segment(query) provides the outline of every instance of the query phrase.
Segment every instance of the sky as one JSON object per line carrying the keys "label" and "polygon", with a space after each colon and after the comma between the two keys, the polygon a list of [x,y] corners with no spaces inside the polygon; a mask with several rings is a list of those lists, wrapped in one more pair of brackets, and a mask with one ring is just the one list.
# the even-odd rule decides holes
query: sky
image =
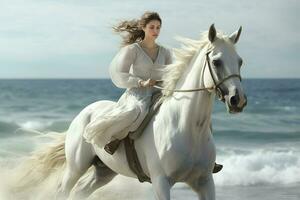
{"label": "sky", "polygon": [[163,21],[162,28],[158,43],[169,48],[179,47],[180,43],[173,38],[176,36],[180,36],[198,39],[202,31],[207,31],[209,27],[213,22],[216,28],[230,35],[242,25],[243,29],[239,42],[236,44],[238,53],[245,60],[241,75],[246,78],[300,78],[300,25],[299,20],[300,0],[294,0],[220,0],[216,1],[206,0],[125,0],[19,0],[0,0],[0,78],[109,78],[108,69],[110,62],[119,49],[121,37],[112,32],[111,27],[121,20],[139,18],[146,11],[155,11],[159,13]]}

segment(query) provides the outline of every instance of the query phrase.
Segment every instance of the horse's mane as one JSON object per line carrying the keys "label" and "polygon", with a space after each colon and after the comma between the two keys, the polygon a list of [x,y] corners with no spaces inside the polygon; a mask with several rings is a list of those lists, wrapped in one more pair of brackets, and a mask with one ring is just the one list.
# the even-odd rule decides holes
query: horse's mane
{"label": "horse's mane", "polygon": [[[177,37],[176,40],[180,41],[182,45],[180,49],[173,49],[175,59],[174,63],[167,66],[166,68],[166,72],[163,76],[163,87],[167,89],[162,91],[163,95],[161,100],[163,100],[168,97],[172,95],[173,93],[172,91],[168,91],[175,89],[176,85],[177,82],[183,73],[183,72],[190,62],[196,53],[201,49],[205,48],[206,47],[209,51],[213,46],[208,38],[208,31],[201,33],[201,35],[200,40],[195,40],[187,38],[181,37]],[[221,32],[217,33],[218,38],[224,38],[225,35]]]}

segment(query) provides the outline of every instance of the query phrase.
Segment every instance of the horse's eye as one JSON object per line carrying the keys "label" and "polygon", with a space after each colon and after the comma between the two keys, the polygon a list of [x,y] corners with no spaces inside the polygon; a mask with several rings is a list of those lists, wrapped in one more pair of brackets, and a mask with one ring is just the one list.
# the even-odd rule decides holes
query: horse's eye
{"label": "horse's eye", "polygon": [[238,62],[240,67],[243,65],[243,60],[241,59],[240,58]]}
{"label": "horse's eye", "polygon": [[219,59],[215,60],[212,61],[212,62],[215,67],[217,67],[217,68],[222,66],[222,61]]}

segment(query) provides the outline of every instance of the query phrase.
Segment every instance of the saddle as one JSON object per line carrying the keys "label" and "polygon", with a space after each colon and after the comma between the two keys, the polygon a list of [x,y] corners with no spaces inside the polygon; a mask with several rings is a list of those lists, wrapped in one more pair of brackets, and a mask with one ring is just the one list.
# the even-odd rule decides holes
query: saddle
{"label": "saddle", "polygon": [[114,140],[106,145],[105,145],[104,149],[109,153],[112,155],[118,148],[121,142],[123,141],[124,143],[127,160],[130,168],[137,176],[138,180],[141,182],[146,182],[144,181],[151,183],[151,179],[145,174],[142,168],[138,158],[134,143],[134,140],[140,137],[152,118],[157,112],[158,111],[161,104],[161,102],[159,102],[160,97],[162,96],[161,92],[157,92],[152,95],[151,102],[148,113],[147,114],[140,125],[135,131],[131,132],[127,135],[127,137],[122,140]]}

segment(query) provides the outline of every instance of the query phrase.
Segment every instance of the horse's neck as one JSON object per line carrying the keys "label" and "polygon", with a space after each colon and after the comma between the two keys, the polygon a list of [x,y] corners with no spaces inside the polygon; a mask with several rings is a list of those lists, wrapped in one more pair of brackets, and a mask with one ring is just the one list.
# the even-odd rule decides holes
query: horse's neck
{"label": "horse's neck", "polygon": [[[198,138],[202,131],[207,131],[210,125],[211,121],[211,115],[214,96],[206,90],[204,91],[188,92],[182,92],[174,93],[170,100],[173,103],[169,104],[173,107],[170,109],[175,111],[174,116],[175,120],[178,120],[178,124],[183,132],[197,135]],[[190,63],[187,67],[183,75],[179,80],[176,86],[176,89],[188,89],[195,88],[204,87],[203,79],[202,75],[205,61],[205,52],[203,49],[199,54],[199,55],[193,58]]]}

